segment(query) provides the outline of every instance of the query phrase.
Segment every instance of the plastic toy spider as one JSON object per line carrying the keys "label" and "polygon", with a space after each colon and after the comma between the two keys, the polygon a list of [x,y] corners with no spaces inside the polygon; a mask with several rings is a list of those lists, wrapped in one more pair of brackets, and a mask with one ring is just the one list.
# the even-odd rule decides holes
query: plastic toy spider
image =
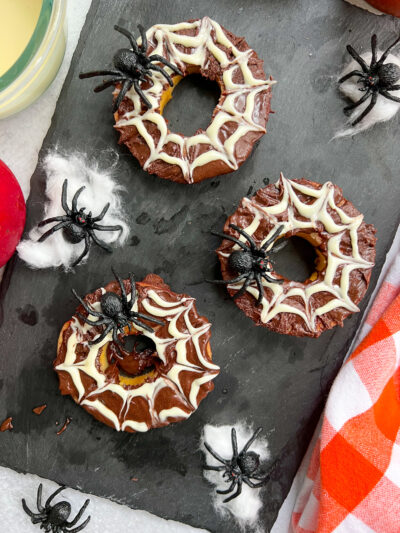
{"label": "plastic toy spider", "polygon": [[[228,494],[233,491],[237,485],[237,489],[235,493],[223,500],[225,504],[241,494],[243,482],[252,488],[257,488],[262,486],[268,478],[268,475],[263,475],[259,472],[260,460],[260,455],[253,451],[248,451],[251,445],[256,439],[262,430],[259,426],[239,454],[238,449],[236,432],[235,428],[232,428],[231,435],[233,455],[230,460],[224,459],[205,442],[204,444],[209,453],[223,465],[217,466],[205,465],[203,469],[217,471],[224,471],[223,477],[227,479],[224,480],[231,483],[228,489],[224,490],[217,490],[217,494]],[[252,479],[259,481],[253,484]]]}
{"label": "plastic toy spider", "polygon": [[79,74],[80,79],[106,75],[114,76],[95,88],[94,91],[99,92],[117,83],[122,83],[120,91],[113,105],[113,112],[117,111],[126,93],[133,85],[135,90],[146,106],[150,109],[152,105],[143,92],[139,85],[139,81],[147,81],[151,74],[151,70],[156,71],[163,75],[171,87],[173,82],[169,74],[159,66],[152,63],[157,61],[168,67],[179,76],[183,75],[179,68],[168,61],[162,56],[155,54],[147,56],[148,44],[146,34],[142,25],[137,25],[142,39],[142,45],[138,45],[132,33],[122,27],[115,25],[114,29],[128,38],[132,49],[123,48],[118,50],[113,57],[114,70],[101,70]]}
{"label": "plastic toy spider", "polygon": [[109,208],[110,204],[106,204],[98,217],[92,217],[92,212],[85,214],[85,207],[78,210],[77,205],[78,197],[85,188],[84,186],[77,190],[72,200],[72,208],[70,209],[67,203],[67,195],[68,181],[66,178],[63,184],[61,203],[66,215],[53,217],[47,219],[39,223],[38,228],[52,222],[59,222],[39,238],[38,242],[42,242],[56,231],[62,229],[65,237],[70,242],[75,244],[85,240],[85,249],[72,266],[76,266],[87,254],[90,248],[91,240],[107,252],[111,253],[112,249],[110,246],[98,239],[94,231],[122,231],[121,225],[109,226],[99,225],[97,222],[102,220]]}
{"label": "plastic toy spider", "polygon": [[352,126],[356,125],[374,108],[379,94],[388,99],[400,103],[400,98],[390,94],[389,91],[400,90],[400,84],[394,83],[400,80],[400,67],[393,63],[384,63],[391,49],[400,42],[399,36],[386,50],[377,61],[377,36],[374,34],[371,39],[372,58],[369,66],[360,56],[350,44],[347,47],[348,52],[361,67],[362,71],[358,70],[354,70],[342,77],[338,82],[341,83],[354,76],[360,77],[357,83],[363,84],[359,90],[365,93],[358,101],[344,108],[344,112],[347,114],[371,97],[370,103],[360,115],[352,122]]}
{"label": "plastic toy spider", "polygon": [[86,527],[90,520],[90,516],[78,527],[73,528],[79,521],[89,504],[90,500],[88,498],[74,519],[70,522],[67,521],[71,513],[71,507],[70,503],[63,501],[57,503],[53,506],[50,505],[52,500],[62,491],[67,487],[63,486],[59,487],[47,500],[44,507],[41,502],[42,496],[42,484],[40,484],[37,493],[37,503],[38,513],[33,513],[27,506],[25,499],[22,499],[22,505],[24,510],[31,518],[33,524],[41,523],[40,529],[44,529],[45,533],[77,533],[81,531]]}
{"label": "plastic toy spider", "polygon": [[113,292],[105,292],[102,296],[100,302],[101,312],[96,311],[91,307],[72,289],[73,293],[88,314],[99,318],[96,322],[78,313],[77,314],[84,322],[92,326],[99,326],[104,325],[105,327],[100,336],[93,340],[89,341],[89,345],[97,344],[103,340],[110,331],[112,331],[112,337],[115,344],[123,349],[123,343],[118,337],[118,333],[123,333],[124,328],[128,326],[132,323],[151,333],[154,332],[152,328],[140,320],[141,319],[153,322],[160,325],[164,325],[163,322],[155,318],[132,310],[136,299],[135,281],[133,275],[129,274],[131,289],[131,297],[129,302],[123,281],[113,269],[112,270],[114,275],[119,284],[121,292],[121,296]]}
{"label": "plastic toy spider", "polygon": [[282,279],[273,278],[267,273],[273,271],[269,258],[270,254],[278,252],[286,245],[286,241],[275,247],[268,249],[270,246],[282,232],[283,225],[280,225],[269,239],[259,248],[251,236],[247,234],[244,230],[233,224],[229,225],[247,240],[249,245],[230,235],[224,233],[212,232],[212,234],[231,241],[240,246],[241,250],[235,250],[230,254],[228,262],[230,269],[239,275],[232,280],[208,280],[213,283],[220,284],[232,284],[237,283],[244,279],[245,281],[241,288],[234,294],[233,299],[240,297],[246,290],[253,280],[256,281],[259,293],[257,301],[257,305],[261,304],[264,292],[261,277],[271,283],[283,283]]}

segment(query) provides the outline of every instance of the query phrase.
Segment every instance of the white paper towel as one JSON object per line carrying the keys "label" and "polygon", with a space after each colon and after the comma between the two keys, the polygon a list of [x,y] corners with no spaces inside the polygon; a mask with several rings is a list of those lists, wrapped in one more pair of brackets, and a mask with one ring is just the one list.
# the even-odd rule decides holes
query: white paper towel
{"label": "white paper towel", "polygon": [[[52,504],[62,501],[68,501],[72,507],[70,521],[75,517],[87,498],[91,499],[90,503],[78,525],[82,523],[90,514],[90,522],[83,531],[89,533],[208,533],[204,530],[195,528],[173,521],[164,520],[145,511],[131,509],[105,499],[90,495],[86,495],[80,492],[67,488],[53,500]],[[10,533],[40,533],[40,525],[33,525],[29,517],[22,509],[21,498],[25,499],[28,506],[32,512],[37,512],[36,505],[36,495],[39,484],[43,483],[42,504],[58,488],[57,484],[33,475],[18,474],[10,469],[0,468],[0,504],[1,512],[0,531]]]}

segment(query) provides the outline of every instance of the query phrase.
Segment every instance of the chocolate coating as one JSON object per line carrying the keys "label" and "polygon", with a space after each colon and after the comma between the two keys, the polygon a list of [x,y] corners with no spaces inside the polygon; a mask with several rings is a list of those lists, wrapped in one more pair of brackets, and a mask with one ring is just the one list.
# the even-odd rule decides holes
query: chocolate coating
{"label": "chocolate coating", "polygon": [[[219,149],[223,151],[224,144],[246,120],[249,130],[238,137],[234,145],[233,161],[227,161],[222,158],[210,160],[194,166],[188,175],[178,164],[158,158],[149,161],[151,154],[149,143],[138,130],[137,125],[124,124],[124,119],[130,120],[135,106],[128,92],[115,114],[116,128],[120,132],[119,144],[125,144],[146,170],[162,178],[181,183],[194,183],[209,178],[231,172],[240,166],[249,156],[255,143],[264,133],[270,110],[271,87],[266,85],[255,94],[254,98],[249,104],[246,93],[250,88],[240,68],[236,67],[231,79],[238,91],[233,110],[226,113],[232,113],[232,119],[223,121],[217,128]],[[215,46],[226,55],[228,62],[222,63],[206,48],[205,59],[200,66],[181,60],[178,65],[184,76],[194,73],[198,73],[210,80],[217,82],[221,91],[221,96],[212,116],[211,125],[233,90],[226,87],[224,76],[235,61],[235,56],[231,49],[219,43],[215,31],[210,25],[209,32]],[[190,167],[198,157],[216,148],[204,140],[200,142],[188,143],[168,142],[162,147],[163,152],[184,162]],[[238,37],[221,26],[224,36],[232,46],[246,55],[246,63],[251,75],[256,81],[267,80],[263,67],[263,62],[249,46],[243,37]],[[157,124],[150,120],[146,120],[147,110],[144,106],[139,113],[144,116],[140,124],[151,137],[156,147],[160,141],[161,133]],[[174,34],[195,37],[201,31],[201,27],[174,30]],[[175,47],[181,52],[188,54],[195,55],[196,50],[179,44]],[[158,43],[149,36],[149,55],[153,52]],[[163,55],[171,60],[166,41],[163,46]],[[184,141],[196,139],[193,137],[187,138],[179,132],[175,134]],[[162,104],[161,95],[157,102],[157,112],[161,113]],[[198,130],[195,135],[207,133],[203,130]],[[148,83],[141,86],[145,89],[152,86]],[[246,118],[245,111],[251,115],[250,119]],[[202,25],[206,19],[211,21],[206,17],[200,21]],[[188,20],[190,24],[200,19]],[[170,88],[165,83],[165,89]]]}
{"label": "chocolate coating", "polygon": [[[313,277],[302,283],[282,278],[277,271],[272,274],[284,280],[281,284],[285,305],[291,307],[295,312],[284,311],[276,314],[266,322],[262,320],[263,307],[256,306],[255,297],[247,291],[235,300],[237,306],[258,325],[264,326],[279,333],[300,336],[318,337],[322,332],[337,325],[343,325],[343,320],[353,312],[357,310],[356,305],[361,301],[368,287],[375,256],[376,231],[373,226],[362,221],[357,228],[357,244],[360,262],[366,262],[357,269],[357,262],[353,258],[354,247],[349,230],[331,234],[319,219],[308,228],[290,229],[288,209],[273,215],[268,214],[261,210],[266,207],[281,205],[285,178],[281,177],[279,182],[258,190],[252,199],[243,199],[240,206],[227,220],[224,227],[224,233],[237,237],[239,236],[229,225],[234,224],[246,230],[254,221],[255,213],[262,213],[259,223],[252,236],[258,246],[263,242],[273,229],[283,222],[289,230],[282,235],[287,238],[296,235],[309,240],[317,252],[318,264]],[[336,235],[340,236],[340,255],[343,254],[343,265],[346,261],[354,267],[349,275],[347,296],[353,305],[353,310],[339,305],[327,312],[315,316],[313,327],[306,323],[301,314],[307,315],[331,302],[334,298],[332,292],[319,290],[312,294],[306,307],[304,300],[300,295],[293,295],[296,289],[306,290],[314,285],[323,283],[326,278],[330,240]],[[234,278],[236,273],[230,269],[229,259],[234,243],[225,239],[217,250],[221,266],[222,276],[225,281]],[[330,185],[335,205],[346,215],[355,219],[361,215],[351,202],[344,198],[342,190],[337,185],[325,184]],[[304,179],[285,181],[319,191],[324,185]],[[344,266],[341,264],[335,272],[332,284],[327,285],[327,289],[338,290]],[[290,218],[309,223],[289,199]],[[274,290],[266,284],[264,288],[264,298],[274,311]],[[305,205],[311,206],[316,201],[315,197],[300,193],[296,196]],[[339,225],[343,223],[335,210],[328,206],[327,212],[332,222]],[[229,293],[232,297],[237,291],[228,286]]]}
{"label": "chocolate coating", "polygon": [[[124,332],[124,336],[140,333],[153,339],[160,352],[147,351],[151,365],[143,361],[141,355],[134,352],[123,361],[113,356],[114,344],[109,336],[103,344],[90,347],[87,343],[102,331],[102,327],[85,327],[83,322],[76,315],[64,325],[60,334],[57,357],[53,365],[58,375],[61,394],[68,394],[98,420],[118,430],[132,431],[146,431],[151,428],[163,426],[188,418],[202,400],[213,388],[212,380],[218,374],[219,368],[211,363],[210,334],[210,325],[206,318],[198,315],[192,298],[174,293],[157,275],[150,274],[141,282],[136,283],[138,311],[152,316],[152,309],[155,317],[165,320],[165,326],[156,325],[152,334],[131,329]],[[104,291],[120,294],[120,287],[114,280],[104,288],[87,295],[85,300],[90,306],[99,302]],[[130,293],[130,281],[124,280],[126,291]],[[81,305],[76,312],[86,314]],[[90,352],[96,350],[94,359],[90,359]],[[75,376],[75,369],[79,369],[79,380]],[[72,336],[72,345],[68,344]]]}

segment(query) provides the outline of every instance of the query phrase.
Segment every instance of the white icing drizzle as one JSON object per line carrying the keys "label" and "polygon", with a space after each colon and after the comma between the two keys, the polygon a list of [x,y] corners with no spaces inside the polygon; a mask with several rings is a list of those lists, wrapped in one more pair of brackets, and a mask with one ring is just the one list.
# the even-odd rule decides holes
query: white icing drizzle
{"label": "white icing drizzle", "polygon": [[[362,258],[358,245],[358,230],[363,220],[363,214],[352,218],[334,203],[335,186],[330,182],[324,183],[320,189],[288,180],[282,174],[276,185],[283,195],[280,202],[271,206],[262,205],[254,199],[243,198],[242,206],[254,214],[253,222],[243,230],[252,236],[257,230],[263,217],[275,224],[261,244],[267,240],[276,230],[277,226],[283,225],[282,235],[294,230],[317,228],[317,222],[322,223],[328,235],[325,274],[323,280],[316,280],[304,285],[298,282],[288,281],[281,284],[268,282],[263,279],[261,283],[273,293],[269,300],[264,294],[262,301],[261,322],[266,323],[281,313],[294,313],[302,318],[312,333],[316,331],[316,317],[340,307],[353,312],[360,311],[349,296],[350,274],[354,269],[370,269],[374,264]],[[334,297],[319,308],[312,304],[312,296],[320,292],[329,293]],[[345,255],[340,250],[341,240],[346,231],[350,233],[351,245],[351,256]],[[300,297],[304,303],[303,309],[296,307],[287,299],[292,296]],[[254,281],[246,290],[257,299],[260,294]],[[298,197],[299,193],[316,199],[312,204],[306,204]],[[328,211],[328,206],[339,216],[341,223],[336,223]],[[230,289],[239,290],[244,283],[227,285]],[[341,269],[339,284],[334,280],[339,268]],[[228,257],[230,253],[218,252],[223,257]],[[296,217],[296,212],[306,219],[302,220]],[[240,248],[235,243],[231,250]],[[241,235],[240,240],[246,241]]]}
{"label": "white icing drizzle", "polygon": [[[202,354],[199,344],[202,336],[209,331],[211,325],[208,321],[196,328],[189,317],[193,311],[195,299],[183,297],[173,302],[166,301],[156,290],[150,289],[142,303],[148,314],[166,319],[168,323],[168,338],[159,337],[157,332],[166,328],[155,327],[154,332],[150,333],[138,326],[135,326],[140,333],[152,339],[156,346],[158,356],[166,364],[166,349],[175,347],[177,357],[170,370],[164,375],[160,375],[153,381],[143,383],[134,388],[127,388],[119,384],[107,382],[106,377],[95,365],[101,347],[112,341],[112,333],[108,334],[100,343],[90,346],[83,337],[92,327],[86,324],[81,325],[76,317],[73,317],[70,327],[72,331],[67,339],[65,361],[55,367],[56,371],[63,371],[68,373],[78,393],[78,403],[96,410],[106,419],[110,421],[117,431],[129,429],[141,432],[168,422],[168,418],[188,418],[198,406],[198,393],[201,385],[215,378],[220,368]],[[151,425],[128,418],[128,412],[132,401],[139,396],[147,401],[151,421]],[[158,394],[163,388],[169,388],[178,405],[157,412],[154,406]],[[100,396],[107,392],[112,393],[121,398],[121,407],[118,414],[105,405]],[[189,395],[184,392],[180,377],[181,371],[189,371],[200,376],[190,383]],[[88,394],[82,381],[82,373],[93,379],[96,384],[96,389]],[[82,360],[76,363],[76,350],[79,343],[88,347],[88,355]],[[188,360],[187,346],[193,345],[196,358],[194,362]],[[188,331],[180,331],[177,322],[182,317]],[[100,310],[100,302],[92,304],[94,310]],[[138,311],[137,300],[132,310]]]}
{"label": "white icing drizzle", "polygon": [[[146,33],[149,43],[155,47],[152,53],[162,55],[168,50],[168,60],[180,68],[194,66],[206,69],[207,53],[211,53],[225,71],[223,75],[224,97],[217,106],[215,115],[208,129],[189,137],[169,132],[166,120],[158,111],[163,92],[169,87],[164,77],[159,72],[152,72],[151,80],[154,85],[143,91],[154,108],[143,111],[141,100],[133,88],[126,94],[132,101],[134,109],[124,114],[117,123],[115,127],[135,126],[149,148],[150,154],[143,167],[146,171],[155,160],[161,160],[169,164],[179,166],[186,181],[192,184],[194,169],[220,159],[232,170],[239,168],[235,155],[235,144],[249,132],[266,132],[265,127],[255,121],[253,114],[256,96],[260,93],[268,90],[275,81],[255,78],[249,66],[249,60],[254,53],[252,49],[241,51],[230,41],[219,24],[208,17],[199,20],[171,25],[161,24],[151,27]],[[228,122],[234,121],[238,126],[236,131],[223,142],[218,137],[219,131]],[[157,144],[147,130],[144,121],[149,121],[157,126],[160,136]],[[194,158],[190,157],[189,152],[192,148],[203,144],[209,146],[209,150]],[[180,157],[168,155],[164,150],[167,143],[173,143],[179,147]],[[241,72],[245,83],[233,83],[233,75],[238,68]],[[178,31],[195,28],[198,34],[194,36],[180,35]],[[229,49],[234,54],[234,59],[230,59],[226,53],[216,45],[217,43]],[[246,102],[244,111],[239,111],[236,106],[238,98]],[[190,49],[190,54],[179,50],[177,44]],[[169,67],[163,67],[171,76],[176,76]]]}

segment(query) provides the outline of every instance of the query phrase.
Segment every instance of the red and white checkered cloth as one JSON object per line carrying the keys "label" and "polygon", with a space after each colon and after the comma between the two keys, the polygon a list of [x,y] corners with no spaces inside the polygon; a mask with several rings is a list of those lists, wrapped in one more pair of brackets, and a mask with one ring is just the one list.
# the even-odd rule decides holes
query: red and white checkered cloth
{"label": "red and white checkered cloth", "polygon": [[331,389],[323,417],[320,433],[314,446],[303,483],[297,494],[289,530],[299,533],[353,533],[400,533],[400,253],[397,249],[394,258],[390,265],[358,337],[362,340],[340,371]]}

